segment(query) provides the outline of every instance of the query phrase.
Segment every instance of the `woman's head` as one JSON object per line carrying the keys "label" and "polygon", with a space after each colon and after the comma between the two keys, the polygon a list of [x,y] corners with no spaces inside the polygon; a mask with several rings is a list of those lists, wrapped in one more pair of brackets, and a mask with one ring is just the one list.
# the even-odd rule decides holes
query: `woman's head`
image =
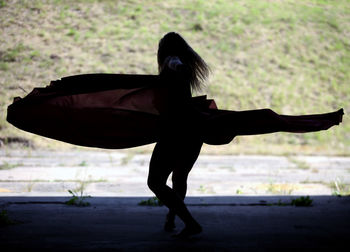
{"label": "woman's head", "polygon": [[190,82],[192,89],[200,90],[205,80],[208,76],[210,71],[209,67],[206,63],[189,45],[178,33],[172,32],[168,32],[159,42],[158,53],[157,53],[159,72],[160,72],[165,59],[169,56],[176,56],[186,65],[190,68],[191,72],[191,77]]}

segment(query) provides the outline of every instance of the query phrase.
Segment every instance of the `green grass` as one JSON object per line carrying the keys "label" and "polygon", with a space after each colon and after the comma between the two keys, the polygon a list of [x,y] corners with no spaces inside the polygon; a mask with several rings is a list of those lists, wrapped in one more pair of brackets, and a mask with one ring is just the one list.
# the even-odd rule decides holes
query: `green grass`
{"label": "green grass", "polygon": [[203,194],[215,194],[215,192],[211,186],[200,185],[198,189],[197,187],[197,190],[195,190]]}
{"label": "green grass", "polygon": [[[59,145],[57,141],[49,140],[20,131],[6,122],[6,108],[11,103],[14,96],[22,96],[36,86],[45,86],[52,80],[67,75],[96,72],[157,74],[156,52],[159,39],[168,31],[178,31],[211,66],[212,74],[204,92],[215,99],[219,107],[224,109],[243,110],[262,108],[270,108],[279,113],[292,114],[323,113],[344,107],[346,114],[350,109],[350,43],[348,37],[350,26],[350,1],[327,1],[304,0],[296,1],[241,0],[235,1],[187,1],[183,0],[167,1],[146,0],[141,2],[133,1],[92,0],[84,1],[52,0],[46,1],[32,0],[16,1],[0,1],[0,30],[2,35],[0,39],[0,136],[21,136],[33,140],[36,145],[55,148]],[[209,152],[262,153],[290,154],[294,153],[350,155],[350,124],[345,115],[343,125],[324,132],[301,134],[278,133],[260,136],[237,138],[233,143],[238,147],[226,146],[220,149],[205,147]]]}
{"label": "green grass", "polygon": [[133,159],[134,155],[133,153],[129,153],[129,152],[121,159],[121,163],[119,164],[123,165],[121,166],[128,165],[129,162]]}
{"label": "green grass", "polygon": [[281,201],[283,200],[279,199],[277,203],[268,203],[267,206],[289,206],[293,204],[290,203],[286,203]]}
{"label": "green grass", "polygon": [[138,205],[143,206],[162,206],[164,205],[157,197],[153,197],[146,200],[143,200],[138,203]]}
{"label": "green grass", "polygon": [[304,206],[302,207],[307,207],[312,206],[312,204],[313,200],[308,196],[304,197],[305,196],[300,196],[302,197],[294,199],[291,201],[291,205],[293,205],[297,207]]}
{"label": "green grass", "polygon": [[243,194],[243,193],[242,189],[237,188],[239,189],[236,190],[236,194],[239,195]]}
{"label": "green grass", "polygon": [[[108,180],[106,179],[104,179],[100,178],[102,179],[93,180],[91,179],[87,180],[69,179],[65,180],[59,179],[52,180],[34,179],[35,180],[30,179],[18,180],[4,179],[0,179],[0,182],[20,182],[18,183],[25,182],[30,182],[41,183],[39,182],[46,183],[58,183],[67,182],[65,183],[71,182],[80,183],[78,184],[84,183],[88,184],[95,183],[101,183],[108,182]],[[80,188],[79,186],[78,188]]]}
{"label": "green grass", "polygon": [[266,192],[270,194],[279,195],[291,195],[294,190],[295,190],[295,186],[293,184],[283,183],[276,183],[270,182],[270,183],[267,188]]}
{"label": "green grass", "polygon": [[81,181],[77,181],[78,185],[75,189],[69,190],[68,191],[70,195],[71,193],[71,198],[67,201],[65,203],[66,205],[70,205],[82,207],[90,206],[90,203],[85,200],[92,197],[89,195],[85,195],[85,193],[84,192],[88,184],[92,183],[91,180],[79,180]]}
{"label": "green grass", "polygon": [[82,166],[83,167],[88,166],[87,162],[84,160],[78,164],[78,166]]}
{"label": "green grass", "polygon": [[289,157],[287,157],[288,161],[292,163],[296,166],[297,169],[306,170],[310,169],[310,167],[308,163],[304,161],[299,160],[295,158]]}
{"label": "green grass", "polygon": [[290,201],[292,202],[282,202],[281,198],[277,203],[272,203],[266,205],[268,206],[288,206],[305,207],[311,207],[312,205],[313,200],[309,197],[311,196],[300,196],[302,197],[295,198]]}
{"label": "green grass", "polygon": [[22,163],[11,164],[5,161],[1,164],[0,165],[0,170],[6,170],[15,168],[19,166],[21,166],[24,164]]}

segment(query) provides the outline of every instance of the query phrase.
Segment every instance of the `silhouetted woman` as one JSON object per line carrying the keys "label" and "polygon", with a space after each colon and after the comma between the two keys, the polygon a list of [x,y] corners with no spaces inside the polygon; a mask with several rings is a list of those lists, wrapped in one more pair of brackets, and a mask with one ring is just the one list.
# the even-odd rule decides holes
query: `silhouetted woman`
{"label": "silhouetted woman", "polygon": [[[157,142],[151,158],[148,181],[148,186],[169,209],[165,224],[165,230],[173,230],[175,215],[179,216],[185,224],[185,228],[179,233],[181,237],[200,233],[202,228],[189,212],[184,203],[187,187],[187,177],[200,152],[203,142],[210,144],[227,144],[237,135],[265,134],[279,131],[300,133],[325,130],[342,122],[343,109],[325,114],[294,116],[280,115],[269,109],[238,111],[222,110],[215,108],[214,103],[204,97],[192,98],[190,91],[200,89],[209,72],[208,66],[178,33],[170,32],[159,41],[158,56],[159,75],[98,74],[86,74],[66,77],[52,82],[45,88],[36,88],[24,98],[16,97],[13,103],[8,107],[7,120],[15,126],[26,131],[70,143],[84,146],[116,149],[133,147]],[[172,174],[172,189],[165,184],[171,172]]]}
{"label": "silhouetted woman", "polygon": [[[184,203],[187,187],[187,177],[200,152],[203,142],[198,131],[198,126],[200,114],[191,105],[191,89],[200,89],[202,84],[208,75],[209,69],[207,65],[201,58],[186,42],[179,34],[171,32],[165,35],[159,42],[158,55],[158,59],[159,73],[163,81],[164,85],[167,85],[166,104],[162,117],[162,124],[160,138],[154,149],[150,163],[148,182],[148,186],[169,209],[165,225],[165,230],[171,231],[175,226],[174,224],[175,214],[179,216],[186,226],[179,235],[188,235],[200,233],[202,229],[198,223],[191,215]],[[166,181],[172,171],[172,188],[167,186]]]}
{"label": "silhouetted woman", "polygon": [[[185,224],[185,228],[177,235],[182,236],[188,236],[200,233],[202,229],[198,222],[193,218],[184,203],[187,187],[187,177],[199,154],[204,140],[208,142],[221,136],[228,137],[228,143],[236,135],[243,135],[262,134],[283,131],[300,133],[324,130],[342,121],[343,109],[328,114],[297,116],[280,115],[269,109],[265,109],[245,111],[212,110],[210,117],[202,110],[195,109],[191,102],[191,90],[199,90],[209,73],[209,67],[204,61],[186,42],[178,33],[170,32],[160,40],[158,51],[158,66],[163,85],[166,85],[167,93],[165,99],[166,105],[162,114],[161,133],[152,155],[150,163],[148,182],[148,186],[155,194],[169,209],[164,228],[169,231],[173,230],[175,215],[179,216]],[[172,174],[172,189],[165,184],[171,172]]]}

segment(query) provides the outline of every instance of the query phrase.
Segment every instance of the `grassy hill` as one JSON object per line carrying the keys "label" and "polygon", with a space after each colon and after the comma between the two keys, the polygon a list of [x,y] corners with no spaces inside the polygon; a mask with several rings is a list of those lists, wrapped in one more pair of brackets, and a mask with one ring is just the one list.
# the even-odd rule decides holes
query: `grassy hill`
{"label": "grassy hill", "polygon": [[[208,63],[212,69],[212,74],[203,93],[215,99],[220,108],[239,110],[270,108],[282,114],[303,114],[328,112],[344,106],[345,113],[350,112],[350,1],[331,1],[322,0],[277,1],[266,0],[256,1],[189,1],[185,0],[167,1],[156,0],[134,1],[91,0],[71,1],[66,0],[28,1],[1,0],[0,8],[0,137],[20,136],[32,140],[36,146],[57,148],[65,145],[18,130],[6,122],[6,109],[14,96],[23,96],[35,86],[46,86],[51,80],[70,75],[97,72],[157,74],[156,53],[159,39],[168,31],[178,31]],[[321,153],[346,155],[350,154],[350,124],[346,114],[343,124],[326,132],[303,134],[282,133],[250,137],[238,137],[232,144],[220,147],[206,147],[205,152],[238,153],[273,153],[277,154],[300,153],[317,154]]]}

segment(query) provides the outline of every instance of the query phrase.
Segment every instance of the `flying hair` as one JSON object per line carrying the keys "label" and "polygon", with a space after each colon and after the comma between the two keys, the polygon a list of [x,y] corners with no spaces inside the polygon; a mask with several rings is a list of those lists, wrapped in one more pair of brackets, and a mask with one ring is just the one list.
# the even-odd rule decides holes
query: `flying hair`
{"label": "flying hair", "polygon": [[159,73],[162,71],[161,67],[168,56],[178,56],[182,63],[189,67],[190,71],[190,83],[192,90],[200,91],[203,88],[205,80],[209,77],[210,69],[206,62],[204,61],[178,33],[174,32],[168,32],[159,42],[158,51],[157,56]]}

